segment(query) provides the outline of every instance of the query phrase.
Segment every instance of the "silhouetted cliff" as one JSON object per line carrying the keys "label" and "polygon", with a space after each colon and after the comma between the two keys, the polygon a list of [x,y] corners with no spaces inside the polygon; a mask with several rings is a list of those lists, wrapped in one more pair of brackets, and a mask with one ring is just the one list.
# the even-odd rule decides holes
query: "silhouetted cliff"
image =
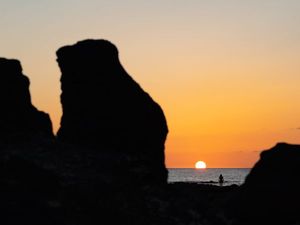
{"label": "silhouetted cliff", "polygon": [[52,125],[48,114],[37,110],[31,103],[31,99],[29,91],[29,80],[26,76],[22,74],[22,68],[20,62],[17,60],[13,60],[2,58],[0,58],[0,82],[1,80],[0,97],[1,106],[0,115],[0,144],[22,144],[37,141],[42,138],[53,138]]}
{"label": "silhouetted cliff", "polygon": [[[93,166],[98,167],[98,172],[111,174],[109,179],[122,180],[127,183],[167,183],[167,172],[164,162],[164,145],[168,130],[166,121],[162,110],[158,104],[129,76],[120,63],[117,48],[110,42],[103,40],[84,40],[73,45],[60,48],[57,52],[57,60],[62,73],[61,80],[61,86],[62,90],[61,101],[63,108],[63,115],[61,121],[61,126],[58,132],[57,137],[60,142],[74,145],[80,148],[84,148],[91,160],[98,158]],[[82,159],[81,163],[85,163]]]}

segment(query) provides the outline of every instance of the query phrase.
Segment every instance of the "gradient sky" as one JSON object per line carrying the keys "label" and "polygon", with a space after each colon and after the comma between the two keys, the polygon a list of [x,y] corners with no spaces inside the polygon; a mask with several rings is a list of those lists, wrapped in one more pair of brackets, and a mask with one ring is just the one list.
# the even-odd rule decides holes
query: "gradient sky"
{"label": "gradient sky", "polygon": [[252,167],[258,158],[260,151],[270,148],[277,142],[300,143],[300,0],[166,0],[106,0],[0,0],[0,56],[20,59],[25,73],[31,80],[30,88],[33,104],[39,109],[50,113],[56,132],[58,128],[61,115],[60,94],[60,72],[56,62],[55,51],[60,47],[86,38],[107,39],[116,44],[119,50],[121,62],[130,75],[162,106],[166,115],[170,131],[166,145],[166,161],[168,167],[193,167],[196,160],[204,160],[209,167]]}

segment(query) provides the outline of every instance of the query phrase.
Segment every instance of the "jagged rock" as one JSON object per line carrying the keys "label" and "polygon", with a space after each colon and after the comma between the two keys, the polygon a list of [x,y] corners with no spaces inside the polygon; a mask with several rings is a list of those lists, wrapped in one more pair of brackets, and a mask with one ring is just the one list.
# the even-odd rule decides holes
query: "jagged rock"
{"label": "jagged rock", "polygon": [[33,141],[37,141],[42,138],[53,138],[52,125],[49,117],[46,113],[39,111],[32,105],[29,90],[29,80],[26,76],[22,74],[22,68],[19,61],[10,59],[0,58],[0,78],[1,82],[0,95],[1,108],[0,113],[0,143],[5,145],[10,144],[14,145],[28,143]]}
{"label": "jagged rock", "polygon": [[[0,199],[1,197],[0,209],[2,213],[1,223],[6,224],[20,224],[24,223],[35,224],[54,224],[52,219],[44,220],[52,213],[56,216],[57,209],[51,206],[51,201],[56,200],[58,188],[58,177],[53,176],[51,171],[47,171],[44,167],[54,162],[49,162],[48,156],[50,152],[48,148],[49,144],[53,142],[54,138],[52,130],[52,125],[48,114],[37,110],[32,104],[29,89],[29,80],[26,76],[22,74],[22,68],[19,61],[10,59],[0,58],[0,79],[1,83],[0,94],[0,103],[1,105],[0,116]],[[57,222],[58,218],[53,219]]]}
{"label": "jagged rock", "polygon": [[278,143],[277,145],[269,150],[263,151],[260,158],[251,171],[233,202],[233,207],[234,215],[238,220],[237,224],[296,224],[296,221],[300,222],[299,210],[300,194],[299,196],[300,184],[300,145],[294,145],[283,143]]}
{"label": "jagged rock", "polygon": [[[57,59],[62,73],[61,80],[61,86],[62,90],[61,101],[63,108],[63,114],[59,131],[57,136],[59,141],[70,144],[84,149],[98,159],[94,164],[98,164],[99,171],[106,171],[110,174],[114,171],[125,172],[120,176],[116,175],[116,179],[122,179],[127,182],[163,183],[167,183],[167,172],[164,162],[164,145],[168,130],[167,125],[162,109],[128,74],[122,66],[118,58],[118,49],[111,43],[104,40],[84,40],[73,45],[60,48],[57,52]],[[110,175],[113,180],[115,175]]]}

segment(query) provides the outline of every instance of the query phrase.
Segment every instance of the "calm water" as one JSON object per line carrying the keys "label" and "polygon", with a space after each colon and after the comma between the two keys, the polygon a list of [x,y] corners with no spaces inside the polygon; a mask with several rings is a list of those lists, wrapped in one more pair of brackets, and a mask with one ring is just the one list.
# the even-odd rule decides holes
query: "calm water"
{"label": "calm water", "polygon": [[220,174],[222,174],[224,178],[224,185],[230,185],[234,184],[241,185],[250,171],[250,169],[240,168],[233,168],[235,169],[227,168],[211,168],[202,170],[192,169],[184,169],[180,168],[176,169],[171,168],[173,169],[168,169],[169,173],[168,183],[169,182],[186,182],[205,183],[214,184],[218,185],[218,179]]}

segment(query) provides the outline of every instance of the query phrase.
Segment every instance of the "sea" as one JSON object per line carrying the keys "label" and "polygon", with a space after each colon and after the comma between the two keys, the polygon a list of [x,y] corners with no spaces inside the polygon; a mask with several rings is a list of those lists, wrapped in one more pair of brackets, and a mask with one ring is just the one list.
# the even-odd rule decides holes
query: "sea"
{"label": "sea", "polygon": [[223,186],[227,186],[235,184],[240,185],[244,183],[246,177],[249,173],[251,169],[245,168],[208,168],[204,169],[184,168],[168,168],[169,174],[168,181],[169,183],[180,182],[195,183],[204,184],[219,185],[218,179],[221,173],[224,178]]}

